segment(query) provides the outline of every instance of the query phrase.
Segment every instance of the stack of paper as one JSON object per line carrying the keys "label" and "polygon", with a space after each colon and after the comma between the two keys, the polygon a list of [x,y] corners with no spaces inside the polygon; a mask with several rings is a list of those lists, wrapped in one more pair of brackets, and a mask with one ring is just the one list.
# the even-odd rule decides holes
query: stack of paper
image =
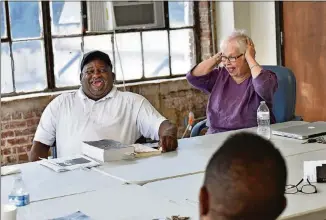
{"label": "stack of paper", "polygon": [[133,156],[134,152],[134,147],[130,145],[126,145],[116,141],[107,139],[104,139],[104,140],[83,142],[82,147],[82,153],[86,155],[99,161],[104,162],[116,161],[126,159],[130,156],[134,157]]}
{"label": "stack of paper", "polygon": [[61,158],[51,159],[43,159],[36,162],[51,169],[57,172],[63,172],[78,169],[82,169],[94,167],[99,165],[101,164],[83,155],[77,155],[77,156]]}
{"label": "stack of paper", "polygon": [[144,157],[148,157],[158,155],[160,155],[162,151],[159,149],[160,150],[141,144],[135,144],[131,145],[134,146],[135,157],[138,158]]}

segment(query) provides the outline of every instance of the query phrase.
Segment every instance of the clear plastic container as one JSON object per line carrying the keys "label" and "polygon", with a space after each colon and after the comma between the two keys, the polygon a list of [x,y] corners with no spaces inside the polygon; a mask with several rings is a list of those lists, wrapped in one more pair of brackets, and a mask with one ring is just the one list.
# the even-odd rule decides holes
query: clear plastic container
{"label": "clear plastic container", "polygon": [[259,135],[267,139],[270,139],[271,137],[270,118],[270,111],[268,107],[265,102],[266,101],[261,101],[261,102],[257,110],[257,124],[258,126],[257,131],[258,135]]}
{"label": "clear plastic container", "polygon": [[22,206],[28,205],[30,202],[30,198],[29,194],[26,190],[24,182],[21,174],[17,174],[19,175],[16,175],[14,180],[12,189],[8,197],[10,205],[11,204],[13,204],[17,206],[17,207]]}

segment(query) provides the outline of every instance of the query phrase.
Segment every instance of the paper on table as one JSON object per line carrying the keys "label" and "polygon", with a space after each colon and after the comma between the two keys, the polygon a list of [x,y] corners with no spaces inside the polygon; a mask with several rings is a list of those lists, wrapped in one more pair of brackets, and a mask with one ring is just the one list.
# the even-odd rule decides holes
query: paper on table
{"label": "paper on table", "polygon": [[91,220],[91,218],[83,213],[79,211],[76,212],[71,214],[63,217],[55,218],[49,220]]}
{"label": "paper on table", "polygon": [[83,155],[79,155],[72,157],[68,157],[52,159],[43,159],[36,162],[51,169],[55,171],[56,172],[62,172],[69,171],[82,168],[89,168],[94,167],[99,165],[101,164]]}
{"label": "paper on table", "polygon": [[1,176],[9,175],[19,173],[22,171],[17,167],[13,166],[4,166],[2,167],[1,168]]}
{"label": "paper on table", "polygon": [[321,166],[322,164],[326,164],[326,160],[320,160],[318,161],[304,161],[304,177],[303,175],[304,180],[309,179],[310,182],[317,182],[317,177],[316,168],[317,166]]}
{"label": "paper on table", "polygon": [[147,157],[156,155],[160,155],[161,154],[161,150],[158,150],[148,146],[141,144],[134,144],[130,146],[134,146],[135,151],[136,155],[135,156],[136,158],[143,157]]}

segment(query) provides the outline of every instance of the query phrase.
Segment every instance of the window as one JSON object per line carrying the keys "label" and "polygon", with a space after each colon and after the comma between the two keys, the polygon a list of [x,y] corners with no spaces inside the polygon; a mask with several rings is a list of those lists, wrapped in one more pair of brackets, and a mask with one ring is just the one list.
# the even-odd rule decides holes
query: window
{"label": "window", "polygon": [[[44,44],[41,28],[42,24],[42,16],[39,2],[1,2],[1,62],[1,93],[28,92],[42,91],[47,88],[47,83],[45,63]],[[5,16],[6,14],[10,16]]]}
{"label": "window", "polygon": [[173,1],[164,3],[166,24],[164,28],[120,30],[97,33],[87,32],[87,2],[69,2],[65,1],[21,2],[1,1],[1,15],[1,96],[10,96],[25,93],[32,93],[44,91],[51,91],[75,88],[79,87],[80,62],[83,54],[92,50],[101,50],[109,54],[113,63],[113,70],[116,74],[117,83],[141,81],[161,78],[178,77],[185,74],[196,62],[196,44],[195,39],[194,8],[197,3],[193,1],[189,2],[181,2]]}
{"label": "window", "polygon": [[55,86],[58,88],[60,88],[79,85],[79,64],[81,60],[82,56],[82,39],[81,35],[82,31],[81,12],[81,2],[65,2],[67,1],[54,2],[50,1],[50,7],[52,22],[51,31],[52,29],[52,36],[53,54],[54,64]]}

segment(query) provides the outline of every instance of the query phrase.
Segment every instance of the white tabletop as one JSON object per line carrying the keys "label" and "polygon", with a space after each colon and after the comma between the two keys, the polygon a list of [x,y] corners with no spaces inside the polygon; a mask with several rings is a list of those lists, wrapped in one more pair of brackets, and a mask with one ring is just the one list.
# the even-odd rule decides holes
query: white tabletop
{"label": "white tabletop", "polygon": [[204,171],[206,165],[207,157],[201,155],[197,153],[190,151],[189,152],[185,151],[186,152],[170,152],[159,156],[155,156],[148,158],[137,159],[132,161],[123,161],[111,162],[99,167],[93,168],[95,170],[105,173],[110,176],[116,178],[120,180],[128,183],[137,184],[141,185],[148,182],[186,175],[193,174]]}
{"label": "white tabletop", "polygon": [[[79,210],[95,219],[139,219],[143,220],[170,216],[175,215],[189,216],[193,219],[198,219],[198,197],[199,189],[202,183],[206,164],[212,155],[229,135],[238,131],[229,132],[179,140],[179,149],[175,152],[166,153],[159,156],[108,163],[91,171],[80,170],[57,173],[36,163],[29,163],[16,165],[21,168],[24,180],[33,202],[27,206],[19,208],[18,219],[46,219],[64,216]],[[303,160],[326,159],[326,145],[320,144],[311,144],[301,145],[302,141],[273,136],[272,140],[286,158],[289,171],[289,178],[288,182],[292,184],[298,182],[302,176]],[[325,208],[326,202],[326,184],[316,184],[319,192],[313,195],[287,195],[288,201],[288,207],[282,215],[284,219],[298,220],[293,216],[315,215],[311,219],[321,220],[316,216],[322,214],[321,209]],[[11,188],[13,176],[3,176],[1,180],[2,203],[6,201]],[[271,126],[273,127],[283,127],[306,122],[290,122]],[[122,185],[126,182],[136,183],[145,186],[131,185]],[[255,133],[255,128],[245,130]]]}
{"label": "white tabletop", "polygon": [[[183,139],[179,140],[179,147],[177,151],[162,154],[154,157],[106,163],[95,170],[105,173],[110,176],[118,179],[127,183],[142,184],[155,181],[204,172],[207,163],[213,153],[220,147],[222,143],[229,135],[239,131],[232,131],[222,133]],[[322,149],[326,149],[326,145],[318,144],[301,144],[303,141],[288,138],[273,136],[271,140],[272,140],[276,147],[278,147],[283,155],[284,156],[298,155],[303,153]],[[302,124],[307,122],[294,121],[296,122],[290,122],[272,125],[273,128],[285,127],[293,125]],[[251,128],[243,130],[256,133],[256,128]]]}
{"label": "white tabletop", "polygon": [[79,211],[80,211],[94,219],[99,220],[117,219],[144,220],[151,220],[155,218],[161,218],[170,217],[173,215],[187,216],[193,219],[198,219],[197,213],[197,209],[188,204],[181,205],[174,202],[171,202],[158,196],[141,186],[135,185],[120,185],[96,191],[70,196],[53,199],[40,202],[32,203],[29,205],[18,209],[18,220],[41,220],[60,217]]}
{"label": "white tabletop", "polygon": [[[304,219],[314,219],[318,220],[322,219],[314,216],[314,215],[318,216],[321,212],[325,214],[326,212],[326,183],[311,183],[317,186],[318,193],[309,195],[305,194],[299,193],[292,195],[287,195],[288,205],[282,216],[287,217],[293,217],[300,216],[306,214],[310,214],[309,218]],[[318,151],[312,152],[292,157],[286,159],[288,171],[288,184],[296,184],[300,181],[303,176],[303,165],[304,161],[315,160],[326,160],[326,150],[322,150]],[[326,215],[323,216],[326,218]]]}
{"label": "white tabletop", "polygon": [[179,202],[188,202],[197,206],[199,201],[199,195],[200,187],[202,186],[204,178],[204,172],[199,174],[190,175],[182,177],[164,180],[150,183],[144,185],[142,186],[150,190],[154,193],[156,193],[163,197],[168,198],[174,201]]}
{"label": "white tabletop", "polygon": [[[236,133],[240,131],[245,131],[249,132],[256,133],[257,128],[248,128],[244,129],[226,132],[201,136],[190,138],[181,139],[179,142],[181,146],[180,150],[184,151],[185,150],[189,150],[193,151],[195,147],[196,150],[201,149],[205,150],[206,156],[209,156],[218,149],[225,139],[229,137],[229,135]],[[304,140],[299,140],[273,135],[272,135],[270,139],[273,143],[281,152],[283,156],[287,156],[296,155],[308,152],[312,152],[316,150],[326,149],[326,145],[321,144],[317,143],[303,144]],[[283,128],[291,126],[304,124],[308,122],[300,121],[291,121],[283,123],[275,124],[271,125],[271,128],[274,129]]]}
{"label": "white tabletop", "polygon": [[[145,184],[144,187],[161,196],[179,202],[185,201],[197,207],[198,207],[199,190],[203,183],[204,173],[201,174],[191,175],[178,178],[169,179]],[[326,183],[314,183],[319,193],[310,195],[303,194],[287,195],[288,203],[287,207],[281,216],[281,219],[302,219],[321,220],[319,217],[326,213]],[[326,160],[326,150],[318,150],[320,151],[311,152],[299,155],[291,156],[287,157],[286,160],[288,171],[288,184],[295,184],[300,181],[303,176],[303,162],[310,160]],[[307,218],[308,214],[310,218]]]}
{"label": "white tabletop", "polygon": [[[13,165],[19,167],[27,190],[30,194],[30,199],[32,202],[51,198],[69,195],[103,188],[123,184],[122,182],[104,175],[92,170],[77,170],[58,173],[35,162],[31,163],[28,163]],[[15,175],[1,176],[1,203],[8,203],[8,195],[11,190]]]}

